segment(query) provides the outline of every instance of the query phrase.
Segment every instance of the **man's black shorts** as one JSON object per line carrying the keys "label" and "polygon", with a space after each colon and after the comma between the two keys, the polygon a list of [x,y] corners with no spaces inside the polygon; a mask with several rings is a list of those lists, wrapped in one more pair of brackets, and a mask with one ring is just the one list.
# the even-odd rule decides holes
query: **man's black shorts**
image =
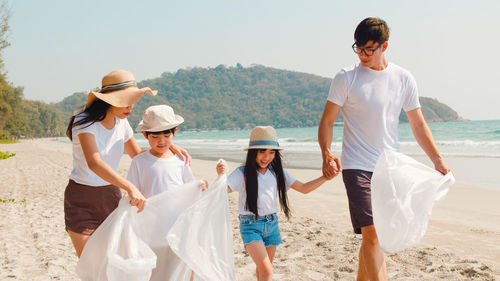
{"label": "man's black shorts", "polygon": [[361,234],[361,227],[373,225],[372,207],[371,200],[371,182],[372,172],[361,170],[352,169],[342,170],[343,181],[344,181],[349,202],[350,215],[355,234]]}

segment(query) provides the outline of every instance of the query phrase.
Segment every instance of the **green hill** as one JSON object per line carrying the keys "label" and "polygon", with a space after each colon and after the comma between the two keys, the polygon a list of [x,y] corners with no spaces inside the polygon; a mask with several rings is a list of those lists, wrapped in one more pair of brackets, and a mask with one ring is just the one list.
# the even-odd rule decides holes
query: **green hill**
{"label": "green hill", "polygon": [[4,75],[0,75],[0,139],[8,139],[14,136],[41,137],[62,136],[65,130],[65,120],[62,116],[60,111],[54,105],[50,105],[39,101],[26,100],[23,96],[23,88],[13,86],[5,80]]}
{"label": "green hill", "polygon": [[[185,118],[184,129],[204,129],[215,128],[219,129],[248,128],[258,125],[271,125],[278,128],[287,127],[299,127],[318,126],[332,79],[309,74],[272,68],[259,65],[244,68],[239,64],[235,67],[228,67],[221,65],[214,68],[199,68],[181,69],[174,73],[165,72],[160,77],[139,82],[140,87],[147,86],[160,91],[156,97],[144,96],[136,105],[129,119],[133,128],[140,121],[142,113],[148,106],[156,104],[170,104],[176,112]],[[434,99],[428,98],[420,98],[424,115],[427,121],[456,121],[461,119],[455,111]],[[85,103],[87,93],[76,93],[55,104],[67,116],[75,109]],[[405,122],[407,116],[403,113],[399,120]],[[337,121],[342,121],[341,115]]]}

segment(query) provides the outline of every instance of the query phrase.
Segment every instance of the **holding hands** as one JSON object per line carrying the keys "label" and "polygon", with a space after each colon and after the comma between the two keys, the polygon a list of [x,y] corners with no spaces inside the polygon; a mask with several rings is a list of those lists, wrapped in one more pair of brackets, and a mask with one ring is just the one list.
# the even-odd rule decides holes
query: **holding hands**
{"label": "holding hands", "polygon": [[323,175],[328,179],[326,180],[330,180],[337,176],[341,171],[342,173],[342,167],[340,159],[332,154],[328,149],[324,154],[323,157],[323,168],[322,166]]}

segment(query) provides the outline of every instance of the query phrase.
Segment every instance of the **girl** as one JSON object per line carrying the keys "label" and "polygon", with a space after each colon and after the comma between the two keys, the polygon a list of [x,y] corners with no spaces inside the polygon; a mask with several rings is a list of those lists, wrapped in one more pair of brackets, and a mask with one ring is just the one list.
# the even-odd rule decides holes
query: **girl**
{"label": "girl", "polygon": [[[122,70],[117,70],[106,75],[102,80],[102,87],[99,91],[90,93],[87,98],[87,102],[83,112],[74,116],[70,120],[66,133],[73,145],[73,168],[64,196],[65,226],[79,258],[85,244],[93,232],[117,206],[122,196],[119,188],[125,190],[130,198],[130,204],[142,211],[145,205],[146,200],[134,185],[116,172],[121,157],[124,151],[132,158],[139,154],[141,150],[133,137],[133,132],[126,118],[130,113],[134,105],[141,97],[144,92],[154,96],[158,91],[153,91],[149,88],[138,88],[132,73]],[[174,147],[173,151],[178,154],[179,152],[189,157],[186,152],[178,147]]]}
{"label": "girl", "polygon": [[[288,219],[290,215],[290,210],[288,204],[287,191],[291,188],[305,194],[314,190],[325,182],[327,178],[323,176],[303,184],[290,175],[282,166],[279,143],[274,128],[267,126],[256,126],[251,133],[247,156],[245,166],[239,167],[228,176],[228,192],[234,191],[239,192],[239,209],[240,231],[244,245],[256,265],[257,281],[263,281],[272,280],[272,262],[275,255],[276,246],[283,243],[281,237],[278,224],[278,218],[276,214],[278,210],[278,197],[282,209]],[[216,167],[219,175],[225,172],[225,166],[221,162]]]}

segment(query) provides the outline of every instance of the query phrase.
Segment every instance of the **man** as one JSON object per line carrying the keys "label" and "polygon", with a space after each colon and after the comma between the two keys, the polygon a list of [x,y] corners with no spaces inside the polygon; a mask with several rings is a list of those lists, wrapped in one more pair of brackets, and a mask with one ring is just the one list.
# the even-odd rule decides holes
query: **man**
{"label": "man", "polygon": [[[384,54],[388,47],[389,29],[385,21],[377,18],[367,18],[358,25],[354,33],[355,42],[352,46],[360,61],[355,66],[341,70],[333,79],[318,131],[318,140],[322,151],[324,176],[331,179],[341,172],[348,196],[351,219],[355,233],[362,234],[362,243],[359,254],[359,263],[357,280],[387,280],[386,265],[373,223],[371,204],[371,192],[370,185],[371,177],[377,158],[384,149],[398,150],[398,126],[401,109],[405,110],[414,135],[418,143],[434,164],[436,170],[444,174],[450,171],[441,157],[421,112],[416,83],[412,75],[406,70],[387,61]],[[334,122],[341,110],[344,118],[344,134],[341,160],[333,155],[330,150]]]}

